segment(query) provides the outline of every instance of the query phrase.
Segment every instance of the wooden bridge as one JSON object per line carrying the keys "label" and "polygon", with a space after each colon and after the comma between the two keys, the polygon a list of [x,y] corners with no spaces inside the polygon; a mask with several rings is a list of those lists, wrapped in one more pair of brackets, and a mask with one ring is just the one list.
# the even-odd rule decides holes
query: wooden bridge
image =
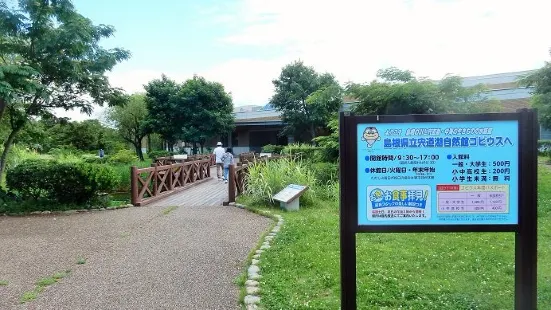
{"label": "wooden bridge", "polygon": [[215,206],[235,202],[235,197],[244,192],[246,165],[231,166],[229,183],[225,183],[216,178],[216,169],[212,156],[179,161],[162,158],[150,167],[144,168],[131,167],[131,203],[136,206],[148,205],[161,206]]}

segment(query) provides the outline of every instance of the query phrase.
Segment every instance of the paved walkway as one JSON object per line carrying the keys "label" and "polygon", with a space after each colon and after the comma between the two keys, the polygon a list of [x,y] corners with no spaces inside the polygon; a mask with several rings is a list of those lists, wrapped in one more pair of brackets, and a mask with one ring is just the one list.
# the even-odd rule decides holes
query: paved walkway
{"label": "paved walkway", "polygon": [[[205,189],[212,190],[226,186],[214,179],[187,190],[188,200],[177,201],[170,197],[147,206],[109,211],[100,211],[67,215],[55,215],[20,217],[0,217],[0,281],[9,281],[8,286],[0,286],[0,309],[239,309],[238,301],[239,291],[233,280],[243,271],[246,256],[256,244],[261,234],[270,225],[270,220],[238,208],[220,206],[225,196],[217,200],[205,196],[201,199],[194,199],[193,193],[204,195]],[[24,292],[33,290],[37,280],[64,270],[72,270],[68,277],[48,287],[33,301],[20,305],[19,300]],[[81,265],[76,264],[79,258],[85,258],[86,263]]]}

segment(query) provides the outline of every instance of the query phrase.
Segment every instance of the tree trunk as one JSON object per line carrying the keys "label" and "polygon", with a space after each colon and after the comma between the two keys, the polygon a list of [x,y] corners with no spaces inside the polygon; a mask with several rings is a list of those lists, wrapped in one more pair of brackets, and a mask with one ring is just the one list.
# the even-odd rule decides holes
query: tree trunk
{"label": "tree trunk", "polygon": [[197,153],[197,142],[193,142],[193,155],[196,155]]}
{"label": "tree trunk", "polygon": [[202,155],[204,152],[204,143],[200,143],[201,153]]}
{"label": "tree trunk", "polygon": [[1,121],[5,110],[7,105],[7,103],[4,99],[0,98],[0,121]]}
{"label": "tree trunk", "polygon": [[311,139],[314,139],[316,137],[316,133],[315,128],[313,124],[312,125],[311,123],[310,128]]}
{"label": "tree trunk", "polygon": [[0,180],[3,178],[4,172],[7,162],[7,157],[10,149],[14,140],[18,133],[23,127],[24,126],[20,126],[20,127],[13,129],[7,139],[4,143],[4,148],[2,154],[0,158]]}
{"label": "tree trunk", "polygon": [[137,155],[140,161],[144,161],[144,159],[143,152],[142,152],[140,140],[136,141],[134,141],[133,144],[135,148],[136,155]]}

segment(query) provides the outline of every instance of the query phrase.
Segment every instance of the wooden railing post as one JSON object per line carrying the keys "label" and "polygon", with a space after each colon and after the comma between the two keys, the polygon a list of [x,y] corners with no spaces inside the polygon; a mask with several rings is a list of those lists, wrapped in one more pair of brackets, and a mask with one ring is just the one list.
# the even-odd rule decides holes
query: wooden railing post
{"label": "wooden railing post", "polygon": [[236,196],[236,187],[235,180],[236,176],[235,175],[236,172],[235,165],[231,164],[229,167],[229,172],[228,179],[229,177],[228,184],[229,188],[228,189],[228,201],[231,202],[235,202]]}
{"label": "wooden railing post", "polygon": [[139,193],[138,184],[138,179],[137,181],[138,176],[137,167],[133,165],[130,169],[131,177],[131,201],[132,205],[136,206],[138,203],[138,191]]}
{"label": "wooden railing post", "polygon": [[175,165],[171,164],[168,172],[169,172],[168,178],[169,186],[170,187],[168,187],[171,192],[174,188],[173,179],[173,166]]}
{"label": "wooden railing post", "polygon": [[157,196],[158,192],[158,179],[157,164],[155,163],[151,165],[154,167],[153,176],[153,182],[154,180],[153,187],[153,196]]}

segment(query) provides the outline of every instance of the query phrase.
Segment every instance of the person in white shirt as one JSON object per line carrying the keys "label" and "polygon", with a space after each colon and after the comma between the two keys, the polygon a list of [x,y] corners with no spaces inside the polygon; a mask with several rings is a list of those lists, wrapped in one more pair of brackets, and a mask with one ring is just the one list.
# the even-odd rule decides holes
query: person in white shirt
{"label": "person in white shirt", "polygon": [[217,176],[218,180],[222,180],[223,163],[222,158],[226,152],[224,148],[222,147],[222,143],[218,142],[216,147],[213,152],[214,156],[215,154],[216,166]]}

